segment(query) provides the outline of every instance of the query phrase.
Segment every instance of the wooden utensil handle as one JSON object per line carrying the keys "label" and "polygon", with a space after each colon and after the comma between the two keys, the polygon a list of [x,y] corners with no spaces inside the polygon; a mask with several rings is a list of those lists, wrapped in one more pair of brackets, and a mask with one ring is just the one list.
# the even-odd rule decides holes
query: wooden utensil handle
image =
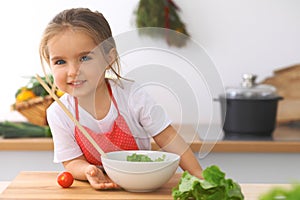
{"label": "wooden utensil handle", "polygon": [[75,124],[79,129],[85,136],[94,147],[101,155],[106,157],[106,153],[102,150],[92,137],[90,136],[86,130],[78,121],[66,107],[60,100],[56,95],[49,87],[39,75],[36,75],[36,78],[45,89],[50,95],[59,105],[62,109],[67,115]]}

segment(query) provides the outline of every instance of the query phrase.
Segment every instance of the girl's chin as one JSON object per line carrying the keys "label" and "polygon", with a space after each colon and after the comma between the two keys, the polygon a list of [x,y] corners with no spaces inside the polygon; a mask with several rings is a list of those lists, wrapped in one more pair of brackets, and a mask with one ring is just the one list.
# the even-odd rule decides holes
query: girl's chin
{"label": "girl's chin", "polygon": [[95,91],[93,92],[85,90],[74,90],[69,93],[69,94],[75,97],[80,98],[82,97],[83,98],[89,97],[90,98],[94,96],[95,95]]}

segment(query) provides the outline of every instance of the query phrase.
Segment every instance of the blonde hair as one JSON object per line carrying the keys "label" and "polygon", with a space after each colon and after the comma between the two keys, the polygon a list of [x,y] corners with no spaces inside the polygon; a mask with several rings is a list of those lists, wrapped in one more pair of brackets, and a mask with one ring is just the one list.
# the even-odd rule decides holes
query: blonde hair
{"label": "blonde hair", "polygon": [[109,67],[118,79],[121,78],[120,73],[120,66],[119,59],[114,39],[113,40],[111,29],[109,24],[105,18],[100,12],[96,11],[94,12],[87,8],[71,8],[63,11],[57,14],[49,23],[44,31],[40,44],[39,50],[40,58],[43,67],[44,69],[43,60],[49,65],[50,64],[48,47],[47,45],[49,40],[59,33],[68,29],[72,29],[81,31],[89,35],[93,40],[96,44],[101,46],[101,49],[105,56],[107,54],[111,51],[109,50],[115,49],[115,53],[116,57],[114,63],[117,65],[109,65]]}

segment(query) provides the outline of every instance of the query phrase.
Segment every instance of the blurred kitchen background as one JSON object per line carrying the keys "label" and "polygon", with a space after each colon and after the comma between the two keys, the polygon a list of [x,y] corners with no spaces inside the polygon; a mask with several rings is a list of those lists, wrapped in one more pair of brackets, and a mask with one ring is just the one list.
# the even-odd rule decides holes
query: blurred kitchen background
{"label": "blurred kitchen background", "polygon": [[[193,41],[203,47],[215,66],[225,87],[240,85],[242,73],[253,73],[258,76],[257,80],[260,81],[272,76],[274,71],[283,68],[300,63],[300,20],[300,1],[294,0],[229,0],[225,1],[215,0],[192,0],[184,1],[174,0],[180,9],[179,13]],[[15,94],[17,89],[28,82],[28,77],[42,73],[38,52],[38,47],[42,32],[47,24],[53,16],[64,9],[74,7],[85,7],[102,12],[109,22],[115,36],[136,29],[135,20],[135,11],[138,5],[138,0],[52,0],[41,1],[31,0],[11,0],[3,2],[0,8],[1,31],[0,44],[0,49],[2,57],[0,77],[1,100],[0,107],[0,120],[21,120],[22,116],[16,112],[11,112],[11,106],[15,101]],[[202,110],[201,122],[210,122],[211,107],[204,106]],[[143,63],[142,57],[136,57],[135,62]]]}
{"label": "blurred kitchen background", "polygon": [[[296,0],[229,0],[225,1],[217,0],[173,0],[180,9],[178,13],[193,41],[204,49],[217,71],[220,79],[224,86],[239,86],[243,73],[252,73],[258,76],[257,81],[259,82],[273,76],[273,72],[300,63],[300,1]],[[41,1],[33,0],[12,0],[3,2],[0,7],[0,22],[1,26],[0,49],[2,57],[0,71],[0,120],[26,120],[17,112],[11,112],[11,106],[15,101],[15,92],[22,86],[28,83],[29,77],[42,73],[38,52],[38,48],[42,33],[46,25],[56,14],[64,9],[75,7],[85,7],[102,12],[110,23],[114,36],[121,35],[136,29],[135,20],[135,11],[140,0],[45,0]],[[294,171],[299,169],[299,153],[278,153],[274,154],[266,153],[247,153],[237,152],[229,153],[217,152],[211,154],[201,161],[203,167],[215,163],[221,166],[228,174],[238,181],[245,182],[288,182],[291,178],[300,179]],[[164,104],[175,123],[189,123],[196,115],[201,123],[211,122],[213,105],[219,108],[218,102],[213,103],[212,100],[215,96],[205,89],[205,79],[210,77],[203,77],[202,83],[195,82],[192,86],[194,91],[201,88],[199,98],[194,101],[188,101],[189,95],[183,102],[177,101],[176,94],[168,93],[161,87],[155,87],[151,90],[162,104]],[[53,151],[7,151],[3,150],[0,156],[5,161],[0,180],[12,180],[20,170],[62,170],[62,166],[52,163]],[[131,67],[131,63],[147,67],[144,56],[132,54],[131,62],[126,61],[127,67]],[[290,73],[296,77],[287,76],[290,81],[286,86],[299,84],[297,77],[299,67]],[[168,59],[168,65],[177,69],[181,67],[181,59]],[[165,75],[171,81],[176,77],[178,81],[173,81],[175,89],[182,85],[181,76],[173,76]],[[189,45],[180,48],[180,51],[195,53]],[[187,112],[188,116],[181,116],[180,108]],[[218,122],[219,117],[215,117],[213,123]],[[198,104],[198,111],[194,106]],[[150,74],[145,73],[145,78]],[[184,92],[191,90],[179,90]],[[164,96],[158,96],[162,92]]]}

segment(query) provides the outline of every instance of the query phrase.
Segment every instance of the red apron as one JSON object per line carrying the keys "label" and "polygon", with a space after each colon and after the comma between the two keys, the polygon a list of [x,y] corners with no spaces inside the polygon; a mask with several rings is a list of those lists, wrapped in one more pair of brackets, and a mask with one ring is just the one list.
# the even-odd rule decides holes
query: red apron
{"label": "red apron", "polygon": [[[95,133],[90,128],[84,127],[90,135],[100,147],[104,152],[108,152],[124,150],[138,150],[138,147],[134,138],[132,135],[130,130],[124,118],[120,113],[116,102],[113,96],[109,83],[107,82],[109,92],[113,102],[118,112],[118,115],[114,123],[111,131],[104,133]],[[97,150],[93,146],[80,130],[75,125],[75,138],[83,153],[88,162],[95,165],[100,166],[102,165],[101,160],[101,156]],[[79,122],[78,100],[79,99],[75,98],[75,106],[76,118]]]}

